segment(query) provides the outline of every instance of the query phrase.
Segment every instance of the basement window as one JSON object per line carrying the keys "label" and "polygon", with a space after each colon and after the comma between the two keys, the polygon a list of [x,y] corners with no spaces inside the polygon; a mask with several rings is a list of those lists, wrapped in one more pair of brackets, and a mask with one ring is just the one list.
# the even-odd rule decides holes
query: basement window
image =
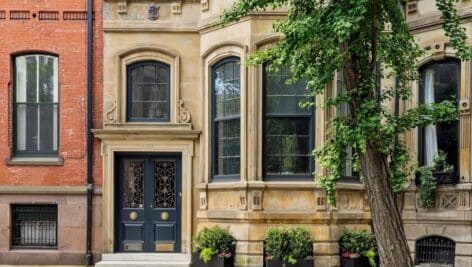
{"label": "basement window", "polygon": [[12,205],[12,248],[55,248],[57,245],[57,205]]}
{"label": "basement window", "polygon": [[416,244],[415,255],[416,253],[416,264],[420,266],[428,266],[449,267],[453,267],[455,260],[455,242],[447,238],[439,236],[429,236],[424,238],[417,241]]}

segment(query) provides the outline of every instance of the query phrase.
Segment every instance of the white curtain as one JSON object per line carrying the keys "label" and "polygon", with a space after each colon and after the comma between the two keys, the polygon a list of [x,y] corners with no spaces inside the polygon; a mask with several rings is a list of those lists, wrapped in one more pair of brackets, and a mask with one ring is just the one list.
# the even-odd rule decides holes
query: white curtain
{"label": "white curtain", "polygon": [[[436,125],[430,125],[425,128],[424,135],[425,143],[424,141],[425,149],[424,147],[425,155],[425,162],[427,166],[432,166],[433,158],[437,155],[438,151],[437,137],[436,130]],[[434,95],[434,70],[430,68],[426,70],[425,78],[424,95],[424,104],[430,104],[435,102]]]}

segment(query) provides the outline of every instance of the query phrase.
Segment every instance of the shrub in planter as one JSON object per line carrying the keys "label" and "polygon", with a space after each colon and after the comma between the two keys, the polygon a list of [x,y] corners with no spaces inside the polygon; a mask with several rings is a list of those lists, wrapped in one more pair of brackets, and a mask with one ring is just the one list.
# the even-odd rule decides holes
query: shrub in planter
{"label": "shrub in planter", "polygon": [[370,233],[366,230],[353,231],[351,230],[346,230],[343,234],[340,240],[341,260],[341,267],[365,267],[376,266],[376,246],[375,237]]}
{"label": "shrub in planter", "polygon": [[286,228],[277,228],[269,228],[268,232],[268,236],[265,241],[265,255],[266,253],[265,261],[267,267],[278,267],[282,266],[291,267],[293,266],[298,267],[312,267],[313,265],[312,253],[313,249],[313,241],[308,230],[303,228],[294,228],[290,229]]}
{"label": "shrub in planter", "polygon": [[201,231],[197,233],[193,240],[192,266],[201,267],[205,266],[210,267],[230,267],[234,266],[234,262],[235,240],[228,229],[224,229],[218,226],[214,226],[213,228],[205,228]]}

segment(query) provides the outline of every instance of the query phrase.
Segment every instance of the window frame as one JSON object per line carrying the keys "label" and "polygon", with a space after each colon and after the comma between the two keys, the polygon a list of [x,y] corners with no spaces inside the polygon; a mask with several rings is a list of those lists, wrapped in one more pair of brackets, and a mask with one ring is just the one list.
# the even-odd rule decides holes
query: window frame
{"label": "window frame", "polygon": [[[210,90],[211,94],[211,125],[210,123],[211,131],[210,129],[211,137],[211,164],[210,162],[212,182],[219,182],[236,181],[240,179],[241,175],[241,124],[242,126],[241,119],[242,119],[241,112],[241,103],[242,99],[241,94],[241,68],[239,77],[240,81],[240,109],[239,116],[233,116],[215,121],[216,115],[216,106],[215,83],[215,72],[217,68],[227,63],[232,62],[239,62],[240,69],[241,58],[237,56],[232,55],[221,59],[211,66],[210,70],[211,88]],[[239,136],[240,140],[239,147],[240,151],[239,152],[240,165],[238,174],[218,175],[216,173],[216,159],[217,155],[216,148],[216,128],[215,126],[216,122],[233,120],[235,119],[239,119]]]}
{"label": "window frame", "polygon": [[[424,98],[425,94],[424,90],[425,78],[423,72],[430,67],[436,64],[444,64],[453,63],[457,64],[458,70],[456,94],[456,105],[458,108],[460,99],[461,75],[461,62],[458,58],[449,57],[439,61],[431,61],[423,65],[419,68],[420,78],[420,83],[418,86],[418,103],[424,104]],[[420,165],[421,166],[425,166],[425,148],[424,127],[418,127],[418,137],[417,142],[418,155],[417,159]],[[460,169],[460,121],[459,118],[456,122],[457,146],[457,151],[456,149],[457,157],[457,166],[454,166],[455,178],[457,182],[458,180]]]}
{"label": "window frame", "polygon": [[[315,118],[315,107],[310,107],[310,115],[298,115],[294,114],[290,116],[286,115],[287,116],[266,116],[266,106],[267,80],[266,69],[269,64],[268,62],[262,64],[262,88],[261,93],[262,101],[262,160],[261,158],[262,166],[262,181],[313,181],[313,175],[315,163],[311,155],[311,151],[315,148],[315,138],[316,138],[314,130]],[[266,132],[267,126],[267,118],[309,118],[309,152],[308,156],[309,160],[309,174],[306,175],[302,174],[290,174],[284,175],[280,174],[276,175],[267,175],[267,168],[266,164],[267,160],[265,155],[267,144]]]}
{"label": "window frame", "polygon": [[[170,122],[171,116],[171,82],[171,65],[167,63],[161,61],[155,60],[143,60],[141,61],[134,62],[126,66],[126,122]],[[154,66],[163,66],[167,68],[167,76],[166,74],[168,80],[166,97],[167,117],[163,118],[132,118],[132,88],[131,71],[135,68],[150,65],[150,64]]]}
{"label": "window frame", "polygon": [[[40,157],[44,157],[53,158],[59,156],[60,146],[60,120],[61,116],[60,107],[61,98],[60,77],[60,59],[59,55],[51,53],[41,51],[36,53],[16,54],[12,56],[12,72],[13,76],[12,89],[12,100],[13,104],[12,117],[12,144],[12,154],[14,157],[25,158],[33,157],[35,158]],[[51,57],[55,58],[56,62],[57,70],[57,103],[52,102],[46,103],[53,106],[56,105],[57,107],[57,115],[56,144],[56,150],[48,152],[44,151],[19,151],[17,147],[18,135],[17,122],[18,118],[17,109],[18,105],[17,100],[17,68],[16,59],[22,57],[27,57],[30,56],[42,56]]]}

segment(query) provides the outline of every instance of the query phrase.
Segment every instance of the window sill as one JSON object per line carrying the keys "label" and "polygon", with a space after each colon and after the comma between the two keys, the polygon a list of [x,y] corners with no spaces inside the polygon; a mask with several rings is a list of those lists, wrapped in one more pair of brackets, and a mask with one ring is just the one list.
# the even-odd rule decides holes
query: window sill
{"label": "window sill", "polygon": [[20,165],[41,166],[63,166],[64,162],[63,158],[61,157],[14,157],[7,159],[6,164],[10,166]]}

